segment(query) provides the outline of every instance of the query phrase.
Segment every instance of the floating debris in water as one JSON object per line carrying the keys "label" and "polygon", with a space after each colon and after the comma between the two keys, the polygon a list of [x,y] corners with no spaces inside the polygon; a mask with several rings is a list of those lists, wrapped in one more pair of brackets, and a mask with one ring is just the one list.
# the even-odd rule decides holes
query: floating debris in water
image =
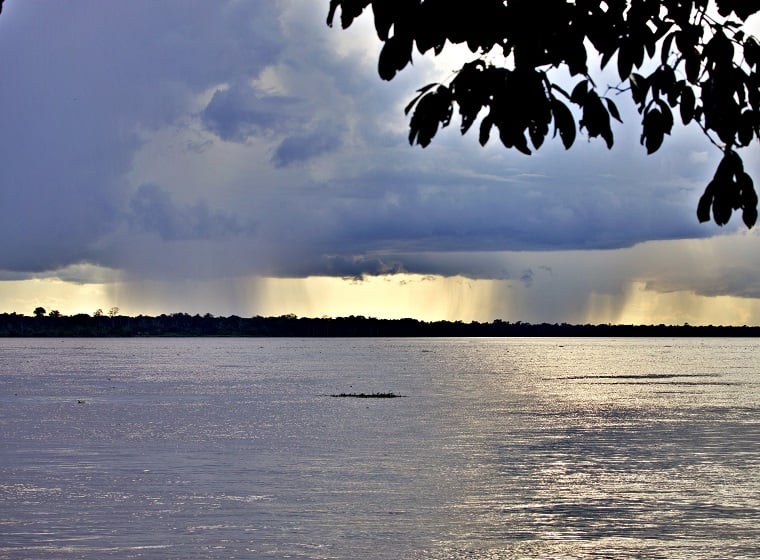
{"label": "floating debris in water", "polygon": [[398,395],[392,392],[382,393],[381,392],[368,394],[364,393],[346,393],[334,394],[330,395],[331,397],[348,398],[399,398],[404,396],[402,395]]}

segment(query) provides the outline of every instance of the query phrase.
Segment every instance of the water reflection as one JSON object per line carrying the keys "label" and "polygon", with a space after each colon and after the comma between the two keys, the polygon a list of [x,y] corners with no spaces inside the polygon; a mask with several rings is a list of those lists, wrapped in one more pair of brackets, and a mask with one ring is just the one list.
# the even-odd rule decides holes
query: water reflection
{"label": "water reflection", "polygon": [[[663,361],[641,353],[613,355],[596,340],[590,345],[576,343],[531,366],[545,374],[521,379],[523,401],[507,406],[497,414],[506,429],[492,438],[497,452],[489,462],[499,476],[486,475],[467,505],[473,515],[482,514],[483,544],[475,556],[490,558],[554,557],[677,558],[713,558],[750,557],[759,537],[754,521],[760,504],[756,475],[758,471],[757,374],[748,372],[743,361],[718,373],[689,373],[692,360],[701,370],[717,368],[704,354],[685,361]],[[455,545],[439,557],[457,557]],[[515,394],[512,379],[505,398]],[[525,344],[536,349],[535,340]]]}

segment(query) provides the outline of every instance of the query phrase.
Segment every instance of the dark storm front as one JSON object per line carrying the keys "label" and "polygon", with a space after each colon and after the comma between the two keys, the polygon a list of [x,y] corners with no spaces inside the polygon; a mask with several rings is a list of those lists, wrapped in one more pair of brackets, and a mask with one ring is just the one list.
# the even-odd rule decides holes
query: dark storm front
{"label": "dark storm front", "polygon": [[[760,470],[760,346],[752,339],[7,339],[0,341],[0,552],[2,558],[475,558],[753,558],[760,547],[760,488],[757,481]],[[330,395],[389,395],[403,398],[337,398]]]}

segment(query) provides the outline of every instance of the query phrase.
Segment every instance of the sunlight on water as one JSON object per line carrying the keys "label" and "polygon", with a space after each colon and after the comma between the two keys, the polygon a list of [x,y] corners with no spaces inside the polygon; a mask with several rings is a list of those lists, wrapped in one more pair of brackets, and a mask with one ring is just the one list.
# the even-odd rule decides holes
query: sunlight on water
{"label": "sunlight on water", "polygon": [[[408,339],[219,339],[43,340],[0,339],[0,558],[376,558],[380,559],[681,558],[755,558],[760,545],[760,401],[760,348],[754,340]],[[394,399],[332,398],[333,393],[385,393],[403,395]]]}

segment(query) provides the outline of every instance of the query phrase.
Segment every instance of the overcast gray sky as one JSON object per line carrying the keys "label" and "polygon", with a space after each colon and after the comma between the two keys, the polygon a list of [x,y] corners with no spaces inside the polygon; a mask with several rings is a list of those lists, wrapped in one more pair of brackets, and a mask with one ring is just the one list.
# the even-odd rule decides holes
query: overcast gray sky
{"label": "overcast gray sky", "polygon": [[[638,114],[621,101],[626,127],[617,125],[614,150],[581,136],[569,152],[555,139],[529,158],[494,144],[480,149],[475,136],[459,137],[456,125],[438,136],[429,148],[409,147],[403,108],[418,86],[447,76],[461,58],[415,59],[415,65],[387,84],[376,73],[377,43],[369,13],[347,31],[325,27],[328,0],[198,1],[7,0],[0,18],[0,52],[4,54],[0,76],[0,235],[0,302],[6,311],[32,300],[20,294],[25,281],[56,278],[74,285],[119,283],[113,303],[128,312],[209,311],[213,313],[302,312],[334,314],[336,308],[305,306],[292,284],[280,285],[279,308],[260,291],[240,290],[233,298],[226,287],[243,279],[328,277],[349,278],[326,289],[325,301],[348,300],[362,275],[395,274],[397,294],[407,278],[453,278],[489,282],[490,297],[461,290],[456,297],[480,302],[478,318],[561,321],[588,318],[590,302],[603,298],[611,309],[615,298],[643,290],[655,299],[674,292],[705,298],[738,297],[752,313],[734,320],[760,322],[754,311],[760,297],[760,240],[735,217],[727,228],[696,223],[695,206],[721,155],[697,130],[677,129],[657,154],[647,157],[638,142]],[[749,173],[760,179],[758,144],[742,152]],[[439,315],[475,318],[449,303]],[[360,297],[352,311],[383,314]]]}

